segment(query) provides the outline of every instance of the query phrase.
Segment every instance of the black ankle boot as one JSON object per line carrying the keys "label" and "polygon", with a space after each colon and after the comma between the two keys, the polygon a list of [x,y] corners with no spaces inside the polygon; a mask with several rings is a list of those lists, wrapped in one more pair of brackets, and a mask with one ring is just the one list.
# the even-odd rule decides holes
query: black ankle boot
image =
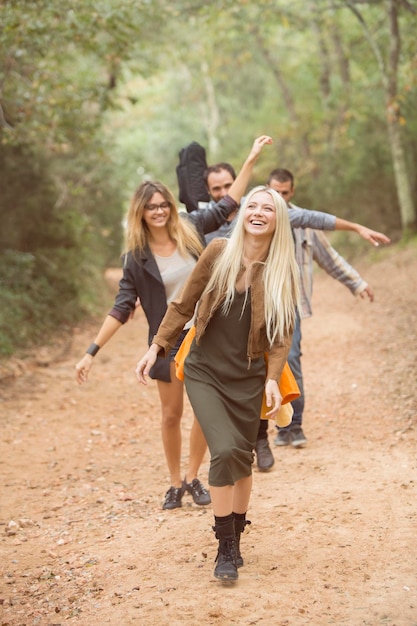
{"label": "black ankle boot", "polygon": [[214,572],[214,576],[220,580],[229,581],[234,581],[238,579],[238,574],[236,562],[236,540],[235,533],[234,522],[233,520],[226,525],[221,525],[213,526],[213,529],[219,542],[218,552],[215,560],[216,564]]}
{"label": "black ankle boot", "polygon": [[241,536],[246,526],[251,524],[251,521],[244,519],[235,519],[235,533],[236,555],[236,564],[238,569],[244,565],[244,561],[240,551],[240,542]]}

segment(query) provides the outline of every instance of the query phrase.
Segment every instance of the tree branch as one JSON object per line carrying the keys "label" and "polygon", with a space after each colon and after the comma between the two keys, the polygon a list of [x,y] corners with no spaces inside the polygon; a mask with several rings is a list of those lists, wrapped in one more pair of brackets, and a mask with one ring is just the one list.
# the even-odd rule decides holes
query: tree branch
{"label": "tree branch", "polygon": [[378,64],[380,71],[382,81],[385,89],[388,90],[389,88],[388,79],[385,65],[383,57],[381,52],[370,31],[369,30],[365,20],[360,12],[357,8],[352,0],[345,0],[346,7],[348,7],[358,20],[362,27],[365,37],[369,44],[374,54]]}

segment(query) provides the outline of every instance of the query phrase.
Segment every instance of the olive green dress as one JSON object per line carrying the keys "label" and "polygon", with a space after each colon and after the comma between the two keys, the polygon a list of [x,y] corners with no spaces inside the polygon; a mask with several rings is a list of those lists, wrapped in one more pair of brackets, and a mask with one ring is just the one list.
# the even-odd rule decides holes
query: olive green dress
{"label": "olive green dress", "polygon": [[245,293],[235,293],[235,297],[228,315],[224,316],[220,310],[216,311],[210,321],[199,345],[193,342],[184,364],[184,377],[187,393],[196,416],[201,426],[208,444],[211,456],[209,475],[209,484],[213,486],[233,485],[237,481],[250,475],[252,471],[253,451],[257,436],[266,372],[264,357],[248,362],[247,347],[251,317],[250,290],[245,304]]}

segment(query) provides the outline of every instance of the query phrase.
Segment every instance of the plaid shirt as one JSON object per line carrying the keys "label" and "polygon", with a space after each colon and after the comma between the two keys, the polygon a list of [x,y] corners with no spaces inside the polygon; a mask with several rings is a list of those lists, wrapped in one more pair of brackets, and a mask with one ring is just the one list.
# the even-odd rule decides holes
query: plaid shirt
{"label": "plaid shirt", "polygon": [[[300,312],[301,318],[311,317],[312,313],[312,308],[311,304],[313,287],[313,260],[331,276],[339,281],[349,289],[355,296],[362,292],[368,285],[354,268],[333,248],[323,232],[318,230],[313,230],[309,228],[296,228],[292,230],[294,234],[296,259],[300,269],[300,288],[301,308]],[[291,204],[289,208],[295,208]]]}

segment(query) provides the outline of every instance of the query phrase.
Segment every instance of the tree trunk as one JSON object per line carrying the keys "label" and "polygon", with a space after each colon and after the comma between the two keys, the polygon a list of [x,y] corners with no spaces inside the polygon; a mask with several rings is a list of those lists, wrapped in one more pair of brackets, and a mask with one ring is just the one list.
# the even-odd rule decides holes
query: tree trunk
{"label": "tree trunk", "polygon": [[398,198],[400,206],[401,218],[401,222],[404,234],[406,234],[416,226],[416,214],[413,202],[409,177],[407,170],[407,166],[401,137],[401,133],[398,120],[392,119],[388,115],[388,130],[392,159]]}
{"label": "tree trunk", "polygon": [[377,60],[386,97],[386,107],[389,142],[390,146],[398,200],[400,207],[401,222],[404,235],[416,230],[417,220],[416,210],[412,196],[410,178],[408,174],[406,160],[402,143],[401,130],[401,118],[398,94],[398,67],[401,44],[401,39],[398,20],[398,8],[400,4],[400,0],[385,0],[386,12],[389,30],[389,44],[388,57],[385,64],[382,52],[370,31],[363,17],[352,0],[345,0],[347,5],[358,19]]}
{"label": "tree trunk", "polygon": [[[259,49],[273,74],[274,77],[280,89],[282,97],[293,127],[298,129],[302,128],[302,124],[299,118],[296,108],[293,96],[282,74],[275,58],[272,57],[268,47],[265,43],[261,34],[259,26],[256,24],[252,24],[251,29]],[[300,139],[302,156],[304,160],[308,160],[310,157],[310,149],[309,140],[306,132],[302,132]]]}
{"label": "tree trunk", "polygon": [[219,151],[219,142],[217,133],[219,125],[219,112],[216,99],[214,86],[210,74],[208,65],[206,61],[202,61],[201,68],[206,93],[207,115],[205,116],[205,125],[207,133],[208,143],[208,151],[210,158],[215,160]]}
{"label": "tree trunk", "polygon": [[386,0],[387,13],[390,33],[390,44],[388,57],[386,89],[387,93],[387,118],[389,138],[398,197],[400,207],[402,228],[404,232],[411,230],[416,224],[416,213],[412,197],[410,180],[407,171],[407,165],[401,138],[401,117],[398,99],[398,67],[401,43],[398,20],[398,0]]}

